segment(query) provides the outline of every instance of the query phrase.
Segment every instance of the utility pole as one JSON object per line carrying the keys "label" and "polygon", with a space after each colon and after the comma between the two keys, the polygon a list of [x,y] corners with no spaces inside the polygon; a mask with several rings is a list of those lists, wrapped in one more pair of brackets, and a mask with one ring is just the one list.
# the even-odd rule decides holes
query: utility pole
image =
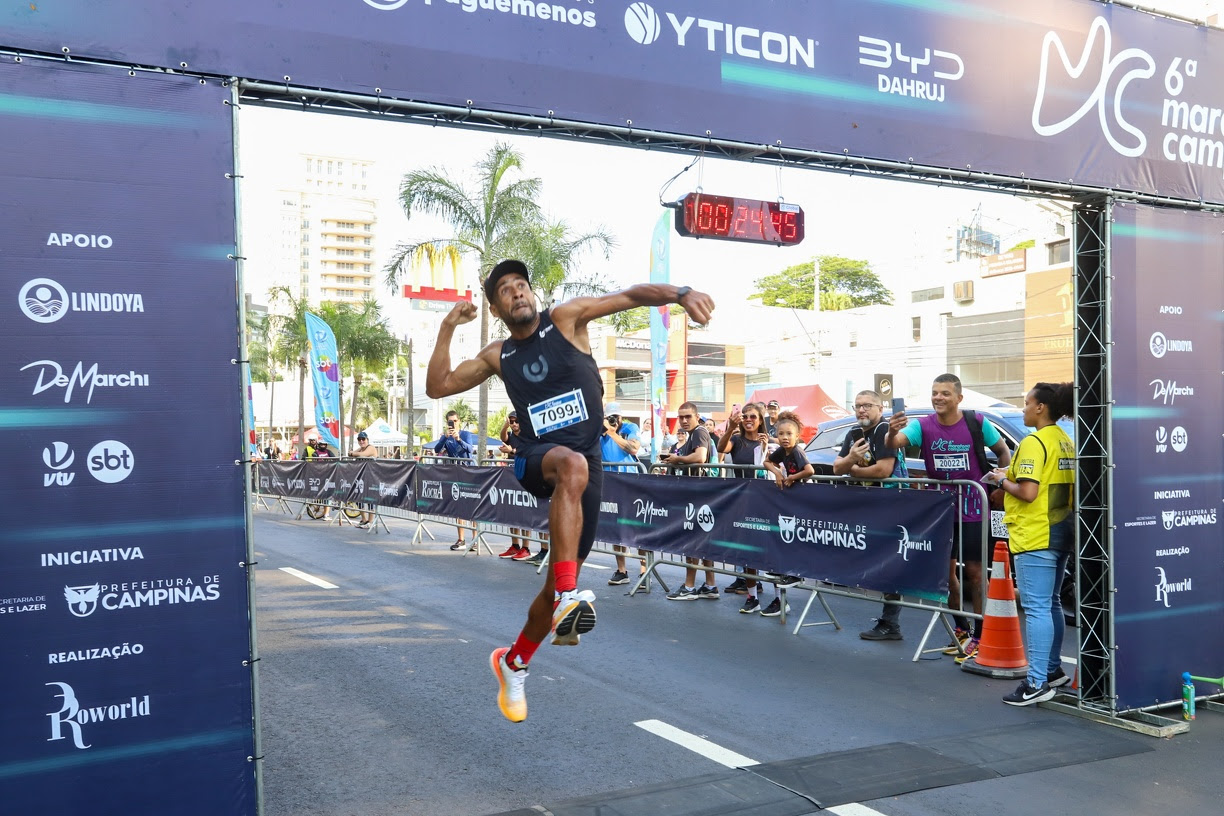
{"label": "utility pole", "polygon": [[407,392],[406,396],[408,419],[408,455],[411,456],[415,437],[415,415],[413,389],[413,341],[410,337],[408,342],[407,359]]}

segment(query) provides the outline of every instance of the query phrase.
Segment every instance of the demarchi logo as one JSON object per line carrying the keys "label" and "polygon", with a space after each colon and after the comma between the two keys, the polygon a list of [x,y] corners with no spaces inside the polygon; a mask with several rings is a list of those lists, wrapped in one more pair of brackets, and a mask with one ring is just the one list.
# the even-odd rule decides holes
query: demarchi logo
{"label": "demarchi logo", "polygon": [[1163,603],[1164,608],[1169,608],[1169,595],[1192,591],[1192,579],[1188,578],[1174,582],[1168,582],[1164,567],[1155,567],[1158,574],[1158,580],[1155,586],[1156,592],[1156,603]]}
{"label": "demarchi logo", "polygon": [[1153,401],[1159,400],[1166,405],[1173,404],[1178,396],[1189,397],[1194,396],[1194,388],[1190,386],[1178,386],[1176,380],[1153,379],[1149,384],[1153,389]]}
{"label": "demarchi logo", "polygon": [[[751,26],[690,16],[681,19],[671,12],[663,13],[675,37],[677,47],[685,48],[692,42],[698,48],[704,40],[706,51],[794,66],[801,64],[814,70],[816,40],[767,30]],[[625,29],[631,39],[641,45],[651,45],[661,37],[664,29],[660,15],[650,3],[636,2],[627,7],[624,18]]]}
{"label": "demarchi logo", "polygon": [[1168,353],[1193,352],[1192,341],[1188,340],[1170,340],[1161,332],[1157,331],[1151,335],[1149,345],[1150,353],[1157,359],[1161,359]]}
{"label": "demarchi logo", "polygon": [[114,312],[145,312],[142,295],[138,293],[69,292],[57,282],[48,278],[36,278],[25,283],[19,291],[18,301],[21,311],[31,320],[41,323],[50,323],[58,321],[69,311]]}
{"label": "demarchi logo", "polygon": [[64,727],[71,733],[75,747],[83,750],[91,747],[91,743],[84,743],[82,728],[86,725],[110,722],[140,717],[150,716],[150,699],[147,693],[141,698],[134,696],[123,702],[83,708],[78,701],[73,687],[66,683],[57,681],[44,684],[60,691],[54,697],[62,699],[63,703],[59,710],[47,713],[51,723],[51,735],[47,741],[56,741],[66,738]]}
{"label": "demarchi logo", "polygon": [[924,552],[929,553],[933,552],[933,546],[931,542],[927,540],[911,540],[907,528],[901,525],[897,525],[901,532],[898,553],[903,556],[903,560],[908,561],[908,555],[910,551]]}
{"label": "demarchi logo", "polygon": [[687,530],[693,530],[695,525],[705,532],[710,532],[714,525],[714,516],[709,506],[704,504],[697,508],[692,503],[686,504],[685,515],[685,520],[682,527]]}
{"label": "demarchi logo", "polygon": [[27,364],[18,370],[23,371],[37,367],[37,378],[31,395],[37,395],[51,388],[56,387],[64,389],[63,403],[69,403],[77,386],[88,386],[85,403],[91,403],[95,388],[106,388],[149,387],[149,375],[132,372],[115,374],[99,373],[97,362],[86,369],[83,362],[78,362],[70,375],[65,375],[60,364],[50,360],[40,360]]}
{"label": "demarchi logo", "polygon": [[204,601],[214,601],[220,599],[219,575],[205,575],[199,584],[190,578],[162,579],[111,584],[97,584],[82,586],[65,586],[64,591],[65,600],[72,615],[79,618],[90,617],[99,606],[108,611]]}
{"label": "demarchi logo", "polygon": [[640,519],[643,524],[651,524],[655,517],[668,518],[669,514],[665,507],[656,507],[653,501],[648,501],[640,499],[634,499],[635,513],[635,518]]}
{"label": "demarchi logo", "polygon": [[[1095,109],[1102,132],[1109,145],[1119,154],[1132,158],[1142,155],[1148,145],[1144,132],[1122,118],[1122,95],[1133,81],[1151,78],[1156,70],[1155,60],[1147,52],[1133,48],[1123,50],[1113,55],[1110,29],[1104,16],[1093,19],[1081,53],[1077,61],[1072,60],[1058,33],[1050,30],[1043,40],[1037,89],[1032,111],[1031,124],[1035,132],[1042,136],[1053,136],[1068,130]],[[1056,51],[1068,85],[1079,84],[1081,91],[1071,87],[1055,87],[1049,93],[1051,100],[1085,98],[1077,110],[1057,121],[1043,124],[1042,117],[1048,87],[1058,83],[1050,77],[1052,55]],[[1122,141],[1114,128],[1124,131],[1129,137]],[[1099,53],[1099,62],[1092,64],[1094,53]],[[1092,87],[1091,93],[1084,95],[1081,89]],[[1106,97],[1111,86],[1113,90],[1112,99]],[[1131,68],[1123,69],[1130,62]]]}

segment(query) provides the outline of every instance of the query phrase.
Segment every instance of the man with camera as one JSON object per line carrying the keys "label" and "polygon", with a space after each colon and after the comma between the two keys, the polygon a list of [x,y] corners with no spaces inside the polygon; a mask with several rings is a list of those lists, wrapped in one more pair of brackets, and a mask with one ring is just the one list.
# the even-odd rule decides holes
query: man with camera
{"label": "man with camera", "polygon": [[[633,472],[637,470],[636,457],[640,447],[640,434],[637,424],[623,420],[619,404],[615,402],[605,404],[602,434],[600,440],[601,452],[604,471]],[[608,585],[623,585],[629,582],[625,557],[622,553],[627,552],[626,548],[620,545],[614,545],[616,570],[608,581]],[[619,465],[620,461],[635,463],[630,465]]]}
{"label": "man with camera", "polygon": [[[446,417],[447,428],[433,449],[436,454],[458,460],[474,461],[475,453],[475,448],[464,439],[457,412],[453,410],[447,412]],[[449,548],[453,550],[462,550],[466,548],[465,533],[465,524],[471,523],[456,519],[457,541]],[[473,543],[471,549],[475,550],[477,545]]]}

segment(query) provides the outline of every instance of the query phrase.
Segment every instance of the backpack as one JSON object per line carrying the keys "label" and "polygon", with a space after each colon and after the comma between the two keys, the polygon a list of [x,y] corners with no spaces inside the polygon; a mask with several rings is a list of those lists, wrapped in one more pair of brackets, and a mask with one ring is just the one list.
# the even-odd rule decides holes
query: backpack
{"label": "backpack", "polygon": [[983,475],[989,472],[991,468],[985,452],[986,448],[981,420],[973,410],[962,410],[973,444],[973,448],[980,470]]}

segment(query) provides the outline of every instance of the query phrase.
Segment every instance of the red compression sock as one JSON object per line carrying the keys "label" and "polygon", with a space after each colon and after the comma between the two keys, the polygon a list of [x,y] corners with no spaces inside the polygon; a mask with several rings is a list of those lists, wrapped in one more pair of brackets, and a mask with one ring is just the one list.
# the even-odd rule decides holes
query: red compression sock
{"label": "red compression sock", "polygon": [[530,640],[525,634],[521,633],[505,657],[507,665],[514,669],[526,669],[531,658],[541,644]]}
{"label": "red compression sock", "polygon": [[554,584],[556,592],[566,592],[576,590],[576,579],[578,566],[576,561],[565,561],[553,564],[554,576]]}

